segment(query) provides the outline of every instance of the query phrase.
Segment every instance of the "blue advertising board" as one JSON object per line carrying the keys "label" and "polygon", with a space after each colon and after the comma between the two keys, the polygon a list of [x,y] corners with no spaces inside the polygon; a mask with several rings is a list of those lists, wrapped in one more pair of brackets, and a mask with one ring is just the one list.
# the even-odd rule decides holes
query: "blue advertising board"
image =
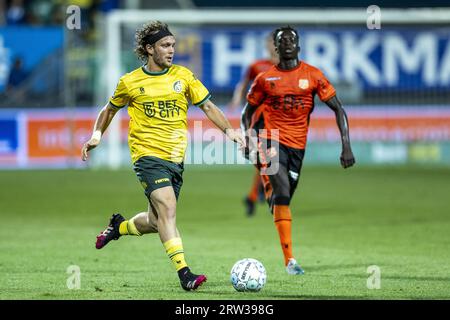
{"label": "blue advertising board", "polygon": [[0,118],[0,156],[5,155],[10,155],[16,153],[18,149],[18,124],[16,118]]}
{"label": "blue advertising board", "polygon": [[[319,68],[333,81],[343,81],[356,84],[366,91],[377,90],[450,90],[450,27],[394,27],[384,27],[379,30],[369,30],[364,27],[349,27],[321,28],[299,27],[301,52],[299,58]],[[176,30],[178,44],[174,62],[186,65],[196,72],[207,87],[216,91],[225,91],[232,90],[250,63],[257,59],[265,56],[265,38],[274,28],[260,27],[203,27],[199,29],[182,29]]]}

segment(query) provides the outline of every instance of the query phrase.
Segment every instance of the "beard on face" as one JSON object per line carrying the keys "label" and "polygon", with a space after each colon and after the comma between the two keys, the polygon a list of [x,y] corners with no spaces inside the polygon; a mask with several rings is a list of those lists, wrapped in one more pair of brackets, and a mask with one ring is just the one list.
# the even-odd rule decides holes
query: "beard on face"
{"label": "beard on face", "polygon": [[167,68],[171,67],[172,63],[171,62],[167,62],[167,60],[163,58],[163,56],[159,54],[155,51],[155,53],[153,55],[153,59],[155,63],[156,64],[161,67],[163,68]]}

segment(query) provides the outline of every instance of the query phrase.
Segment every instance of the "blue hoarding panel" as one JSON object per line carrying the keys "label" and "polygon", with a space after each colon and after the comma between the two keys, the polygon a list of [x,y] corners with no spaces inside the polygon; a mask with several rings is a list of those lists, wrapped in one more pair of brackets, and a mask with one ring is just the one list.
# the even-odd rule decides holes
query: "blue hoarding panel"
{"label": "blue hoarding panel", "polygon": [[5,154],[10,154],[18,151],[18,125],[16,119],[0,119],[0,155]]}
{"label": "blue hoarding panel", "polygon": [[[323,28],[299,27],[301,52],[300,58],[322,70],[333,82],[342,81],[356,84],[366,91],[380,90],[450,90],[450,27],[431,28],[427,27],[415,27],[411,28],[399,27],[384,27],[380,30],[370,30],[363,28],[338,27],[331,29]],[[266,55],[265,50],[266,37],[276,26],[271,28],[265,27],[205,27],[201,29],[177,29],[178,46],[174,62],[186,65],[196,72],[207,87],[215,91],[228,91],[233,89],[248,66],[256,59]]]}

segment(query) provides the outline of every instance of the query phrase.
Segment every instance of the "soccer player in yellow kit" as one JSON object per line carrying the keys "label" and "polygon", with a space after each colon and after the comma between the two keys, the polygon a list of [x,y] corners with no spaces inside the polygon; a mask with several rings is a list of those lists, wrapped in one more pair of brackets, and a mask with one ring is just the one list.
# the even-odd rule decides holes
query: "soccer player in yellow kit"
{"label": "soccer player in yellow kit", "polygon": [[169,30],[167,25],[157,20],[146,24],[136,32],[136,46],[135,51],[139,58],[146,62],[143,66],[121,77],[114,93],[109,102],[100,112],[97,118],[92,136],[82,147],[82,160],[87,160],[89,151],[99,145],[102,136],[117,111],[126,106],[130,117],[128,140],[134,169],[148,199],[148,209],[127,220],[121,215],[117,213],[113,215],[107,228],[97,237],[96,248],[101,250],[110,240],[115,240],[124,235],[140,236],[149,233],[158,233],[162,243],[178,274],[182,288],[186,290],[194,290],[206,280],[206,276],[193,274],[186,263],[181,237],[176,225],[176,209],[177,201],[182,184],[183,163],[187,141],[187,123],[188,99],[203,110],[208,118],[232,140],[244,147],[245,143],[239,132],[234,130],[219,108],[210,101],[210,93],[191,71],[184,67],[172,64],[175,50],[175,38]]}

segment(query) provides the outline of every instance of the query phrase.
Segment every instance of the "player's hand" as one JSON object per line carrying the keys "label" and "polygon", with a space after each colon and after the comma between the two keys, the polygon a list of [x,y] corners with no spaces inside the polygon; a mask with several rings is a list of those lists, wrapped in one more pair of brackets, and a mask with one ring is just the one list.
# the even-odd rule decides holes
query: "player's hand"
{"label": "player's hand", "polygon": [[239,149],[241,150],[245,149],[246,145],[246,143],[242,135],[240,130],[230,129],[226,129],[226,136],[231,140],[239,144]]}
{"label": "player's hand", "polygon": [[340,160],[341,164],[341,165],[344,169],[353,166],[355,162],[355,159],[351,149],[351,148],[346,147],[348,148],[344,148],[341,154]]}
{"label": "player's hand", "polygon": [[88,152],[98,146],[100,142],[100,139],[92,138],[85,143],[84,144],[81,151],[82,151],[82,160],[85,161],[88,159]]}

